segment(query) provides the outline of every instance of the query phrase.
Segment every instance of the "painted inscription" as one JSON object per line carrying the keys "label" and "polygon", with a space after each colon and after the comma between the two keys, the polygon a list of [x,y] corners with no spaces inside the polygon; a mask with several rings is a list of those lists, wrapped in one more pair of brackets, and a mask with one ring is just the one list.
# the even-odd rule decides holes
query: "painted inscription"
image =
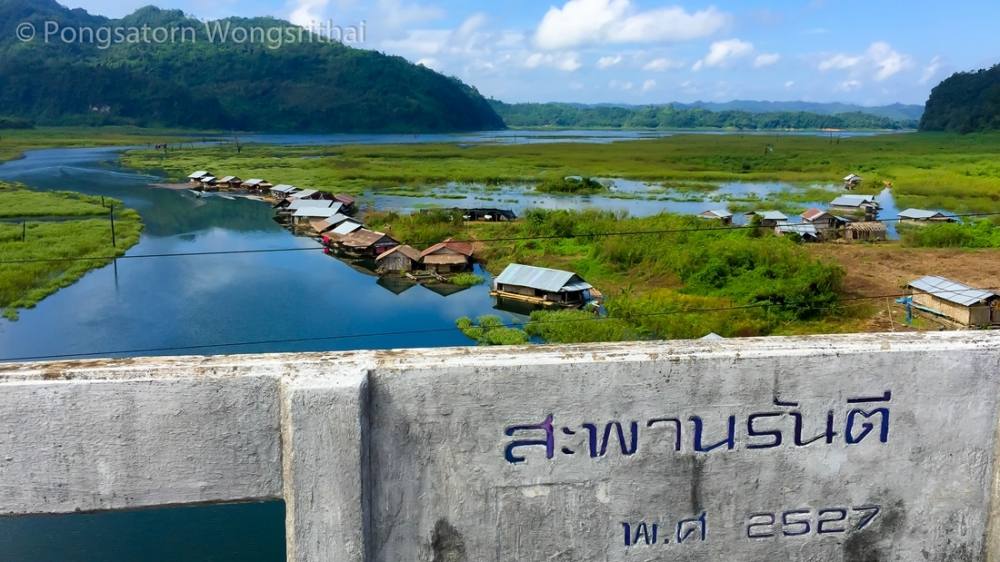
{"label": "painted inscription", "polygon": [[646,546],[705,542],[708,537],[708,528],[707,513],[703,513],[699,516],[680,520],[674,525],[659,522],[649,523],[643,521],[637,522],[622,522],[625,547],[640,546]]}
{"label": "painted inscription", "polygon": [[[670,438],[674,450],[678,452],[710,453],[736,450],[741,447],[750,450],[803,447],[819,444],[831,445],[837,442],[856,445],[870,439],[884,444],[889,441],[891,390],[879,396],[849,398],[845,413],[840,414],[832,409],[809,421],[797,402],[774,400],[774,411],[763,411],[751,414],[744,419],[732,414],[714,427],[701,416],[675,417],[660,417],[639,421],[612,421],[604,423],[584,423],[579,426],[556,426],[554,414],[549,414],[540,424],[512,425],[505,428],[504,435],[511,439],[504,448],[504,457],[511,465],[526,463],[528,451],[544,451],[545,459],[555,459],[558,454],[569,456],[580,454],[596,459],[616,451],[625,457],[638,454],[644,440]],[[582,450],[577,450],[580,437],[584,437],[586,443]]]}

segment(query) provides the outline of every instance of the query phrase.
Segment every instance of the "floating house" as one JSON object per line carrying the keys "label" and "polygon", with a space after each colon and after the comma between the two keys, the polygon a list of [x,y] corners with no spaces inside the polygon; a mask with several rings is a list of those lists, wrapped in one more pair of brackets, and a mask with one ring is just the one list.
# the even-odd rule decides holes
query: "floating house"
{"label": "floating house", "polygon": [[502,222],[507,221],[513,221],[517,219],[517,215],[512,210],[489,208],[473,208],[469,209],[455,208],[452,210],[461,214],[463,220],[468,221]]}
{"label": "floating house", "polygon": [[441,274],[465,271],[472,265],[473,248],[472,244],[448,239],[425,250],[421,254],[421,262],[425,269]]}
{"label": "floating house", "polygon": [[371,231],[363,228],[355,231],[339,240],[338,245],[347,252],[355,255],[375,258],[400,244],[388,234]]}
{"label": "floating house", "polygon": [[203,176],[199,182],[202,189],[207,191],[216,190],[218,189],[217,183],[218,179],[213,176]]}
{"label": "floating house", "polygon": [[803,241],[812,242],[816,242],[820,241],[821,235],[815,224],[806,223],[792,224],[790,223],[779,223],[775,228],[775,235],[782,236],[792,234],[798,235]]}
{"label": "floating house", "polygon": [[975,289],[961,283],[937,276],[926,276],[908,284],[913,305],[920,309],[969,327],[1000,325],[1000,295],[989,291]]}
{"label": "floating house", "polygon": [[841,230],[848,224],[852,222],[850,219],[832,214],[830,212],[815,208],[811,208],[800,215],[802,219],[803,223],[813,225],[816,229],[822,238],[834,238],[837,231]]}
{"label": "floating house", "polygon": [[734,214],[727,210],[709,210],[697,215],[701,218],[708,220],[717,220],[726,225],[732,224]]}
{"label": "floating house", "polygon": [[957,218],[946,215],[942,212],[910,208],[899,213],[900,222],[919,224],[950,222],[957,222]]}
{"label": "floating house", "polygon": [[761,212],[750,212],[745,215],[751,218],[758,215],[761,219],[759,224],[764,227],[771,228],[775,227],[780,223],[785,223],[788,221],[788,217],[779,211],[765,211]]}
{"label": "floating house", "polygon": [[333,202],[337,202],[333,194],[312,189],[305,189],[292,194],[289,197],[294,200],[320,200]]}
{"label": "floating house", "polygon": [[312,221],[311,225],[318,233],[322,234],[332,230],[343,223],[349,221],[354,221],[350,217],[341,213],[337,213],[327,218],[314,221]]}
{"label": "floating house", "polygon": [[511,263],[494,281],[492,294],[497,297],[522,301],[543,306],[556,306],[574,308],[579,308],[594,300],[592,293],[593,287],[575,273],[565,271]]}
{"label": "floating house", "polygon": [[305,199],[301,200],[285,200],[278,206],[282,209],[278,213],[293,213],[298,210],[307,209],[322,209],[331,211],[323,218],[335,215],[341,211],[342,205],[334,201],[316,200]]}
{"label": "floating house", "polygon": [[327,208],[312,206],[308,206],[294,210],[291,215],[293,223],[299,225],[315,220],[321,220],[329,218],[337,214],[337,210],[331,208]]}
{"label": "floating house", "polygon": [[854,213],[869,213],[878,210],[879,206],[875,195],[842,195],[833,200],[830,205],[831,209]]}
{"label": "floating house", "polygon": [[241,184],[241,188],[251,191],[266,193],[270,192],[274,186],[265,180],[257,178],[253,178],[245,181]]}
{"label": "floating house", "polygon": [[226,176],[217,181],[220,186],[224,186],[231,189],[235,189],[240,188],[243,182],[239,177],[235,176]]}
{"label": "floating house", "polygon": [[377,267],[379,272],[403,273],[412,271],[419,267],[421,255],[420,251],[408,245],[399,245],[384,252],[376,258]]}
{"label": "floating house", "polygon": [[189,183],[196,185],[200,185],[203,178],[213,176],[207,171],[201,170],[193,173],[188,176]]}
{"label": "floating house", "polygon": [[356,199],[350,195],[342,194],[333,194],[333,200],[342,204],[343,206],[343,211],[347,213],[353,213],[356,209]]}
{"label": "floating house", "polygon": [[364,225],[352,219],[342,223],[333,229],[327,231],[322,237],[323,244],[329,247],[336,245],[347,236],[365,227]]}
{"label": "floating house", "polygon": [[863,178],[856,174],[850,174],[843,179],[844,183],[844,188],[848,190],[853,190],[857,188],[862,184]]}
{"label": "floating house", "polygon": [[871,242],[888,240],[888,229],[884,223],[875,221],[865,221],[863,222],[853,222],[847,225],[844,229],[844,239],[850,241],[867,241]]}
{"label": "floating house", "polygon": [[[280,201],[285,200],[301,190],[295,186],[284,184],[279,184],[279,185],[272,187],[269,192],[274,197]],[[259,182],[264,180],[249,180]]]}

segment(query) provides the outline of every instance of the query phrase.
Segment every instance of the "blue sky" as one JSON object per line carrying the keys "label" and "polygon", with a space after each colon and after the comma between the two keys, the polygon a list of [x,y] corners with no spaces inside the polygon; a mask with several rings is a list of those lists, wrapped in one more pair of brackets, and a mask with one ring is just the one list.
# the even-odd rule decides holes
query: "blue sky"
{"label": "blue sky", "polygon": [[[933,86],[954,71],[986,67],[1000,61],[1000,36],[994,26],[1000,19],[1000,2],[981,0],[938,1],[842,0],[676,2],[668,0],[512,0],[477,3],[453,0],[157,0],[161,8],[177,8],[204,20],[233,15],[273,15],[305,25],[314,20],[330,20],[343,26],[366,22],[366,42],[355,46],[397,54],[468,82],[487,95],[507,101],[541,101],[653,103],[750,99],[854,102],[869,105],[898,102],[923,104]],[[63,0],[67,5],[110,16],[122,16],[151,0]]]}

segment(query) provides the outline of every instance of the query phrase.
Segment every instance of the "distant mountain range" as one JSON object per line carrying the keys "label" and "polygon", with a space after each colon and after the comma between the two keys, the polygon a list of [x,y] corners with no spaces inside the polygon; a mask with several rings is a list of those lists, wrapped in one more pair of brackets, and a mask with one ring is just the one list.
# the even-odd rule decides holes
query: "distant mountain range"
{"label": "distant mountain range", "polygon": [[933,89],[921,122],[921,129],[929,131],[947,131],[964,133],[1000,130],[1000,65],[995,65],[991,69],[958,73],[947,79]]}
{"label": "distant mountain range", "polygon": [[882,117],[897,121],[919,121],[924,111],[924,107],[920,105],[907,105],[898,103],[884,106],[865,106],[835,102],[831,103],[806,102],[798,101],[763,101],[735,100],[728,102],[719,103],[713,102],[697,102],[686,104],[674,104],[675,106],[696,109],[704,109],[712,111],[744,111],[752,113],[793,112],[804,112],[825,115],[832,115],[848,113],[860,113]]}
{"label": "distant mountain range", "polygon": [[[280,49],[261,41],[210,41],[205,23],[185,16],[182,12],[145,7],[118,21],[66,8],[52,0],[0,0],[0,117],[29,119],[40,124],[112,124],[268,131],[413,132],[485,130],[503,128],[505,123],[473,87],[402,59],[327,41],[285,42]],[[125,30],[145,26],[196,30],[195,41],[119,41],[102,48],[101,39],[84,43],[41,40],[47,22],[57,22],[61,29],[106,28]],[[290,23],[270,18],[232,18],[217,23],[232,28],[291,29]],[[34,24],[36,35],[33,41],[20,42],[15,33],[24,21]]]}

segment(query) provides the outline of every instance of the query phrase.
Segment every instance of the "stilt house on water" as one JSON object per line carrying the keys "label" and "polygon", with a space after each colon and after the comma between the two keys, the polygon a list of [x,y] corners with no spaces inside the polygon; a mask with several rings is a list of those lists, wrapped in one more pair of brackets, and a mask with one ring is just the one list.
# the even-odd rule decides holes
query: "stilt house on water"
{"label": "stilt house on water", "polygon": [[730,225],[733,221],[733,213],[727,210],[720,209],[718,210],[711,210],[700,213],[698,217],[709,220],[718,220],[724,225]]}
{"label": "stilt house on water", "polygon": [[492,294],[497,297],[523,301],[544,306],[581,307],[593,300],[593,287],[573,272],[516,264],[511,264],[495,279]]}
{"label": "stilt house on water", "polygon": [[241,187],[243,182],[242,179],[236,176],[225,176],[216,182],[220,185],[224,185],[230,189],[237,189]]}
{"label": "stilt house on water", "polygon": [[188,176],[189,183],[193,185],[200,185],[203,178],[213,176],[207,171],[201,170],[203,171],[197,171],[193,173]]}
{"label": "stilt house on water", "polygon": [[947,318],[964,326],[992,326],[1000,325],[1000,295],[988,291],[972,288],[960,283],[936,276],[927,276],[910,283],[908,286],[914,306],[933,314]]}
{"label": "stilt house on water", "polygon": [[384,233],[371,231],[362,228],[342,238],[339,242],[339,246],[347,252],[359,256],[368,257],[373,259],[385,252],[399,245],[397,241],[390,236]]}
{"label": "stilt house on water", "polygon": [[[269,190],[270,195],[281,201],[285,200],[301,190],[295,186],[284,184],[280,184],[273,187]],[[249,180],[252,181],[263,181],[261,180]]]}
{"label": "stilt house on water", "polygon": [[957,222],[958,219],[947,215],[942,212],[910,208],[900,212],[899,215],[900,222],[915,224],[939,223],[946,222]]}
{"label": "stilt house on water", "polygon": [[333,196],[334,200],[342,204],[343,206],[343,211],[346,213],[353,213],[356,209],[356,199],[351,196],[343,194],[337,194]]}
{"label": "stilt house on water", "polygon": [[877,199],[874,195],[843,195],[834,199],[830,204],[831,210],[838,210],[851,213],[872,213],[878,210],[879,206]]}
{"label": "stilt house on water", "polygon": [[421,261],[425,269],[439,274],[466,271],[471,266],[473,253],[472,244],[448,239],[427,249],[421,253]]}
{"label": "stilt house on water", "polygon": [[403,273],[412,271],[418,268],[421,255],[420,251],[408,245],[400,245],[386,251],[376,258],[377,267],[379,272]]}

